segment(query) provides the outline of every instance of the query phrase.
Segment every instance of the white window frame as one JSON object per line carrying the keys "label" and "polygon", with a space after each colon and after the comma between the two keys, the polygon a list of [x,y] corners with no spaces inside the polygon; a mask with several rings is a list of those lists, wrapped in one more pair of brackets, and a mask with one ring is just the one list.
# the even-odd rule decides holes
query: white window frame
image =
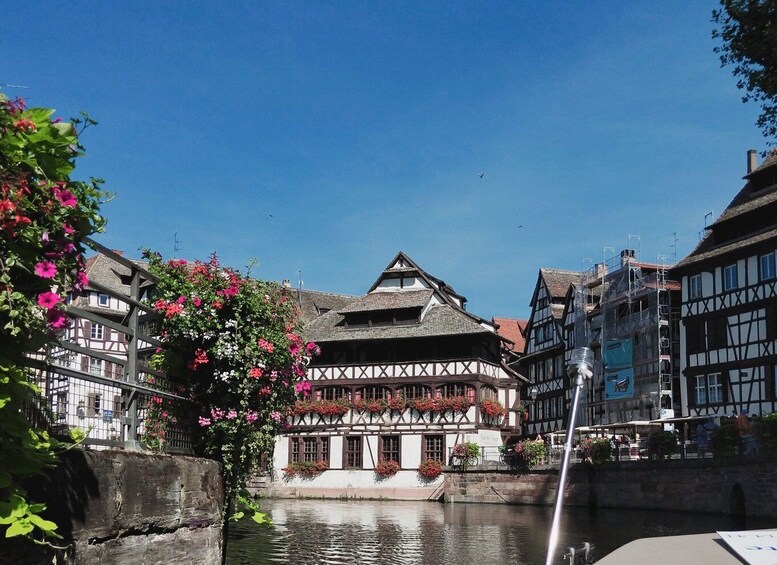
{"label": "white window frame", "polygon": [[97,340],[104,340],[104,325],[96,323],[92,323],[90,331],[90,338]]}
{"label": "white window frame", "polygon": [[759,257],[759,280],[764,281],[773,279],[777,277],[777,265],[775,261],[775,252],[771,252]]}
{"label": "white window frame", "polygon": [[89,357],[89,372],[92,374],[102,376],[103,368],[103,360],[95,357]]}
{"label": "white window frame", "polygon": [[708,404],[715,404],[723,402],[724,399],[723,394],[723,382],[721,373],[715,373],[707,375],[707,394]]}
{"label": "white window frame", "polygon": [[110,297],[108,294],[102,293],[98,293],[97,296],[97,300],[98,306],[105,307],[109,307],[110,305]]}
{"label": "white window frame", "polygon": [[723,272],[723,291],[730,291],[738,288],[738,267],[737,263],[735,263],[724,267]]}
{"label": "white window frame", "polygon": [[707,405],[707,380],[706,375],[697,375],[695,378],[694,395],[696,406]]}
{"label": "white window frame", "polygon": [[697,299],[702,297],[702,278],[701,274],[698,274],[689,276],[689,299]]}

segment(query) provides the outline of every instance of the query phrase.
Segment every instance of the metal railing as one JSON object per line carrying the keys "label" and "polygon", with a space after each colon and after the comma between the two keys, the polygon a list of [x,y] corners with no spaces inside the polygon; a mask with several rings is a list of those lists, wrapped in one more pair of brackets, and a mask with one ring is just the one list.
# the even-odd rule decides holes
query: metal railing
{"label": "metal railing", "polygon": [[32,399],[27,411],[31,422],[56,434],[65,434],[69,429],[78,428],[88,433],[83,444],[106,448],[140,449],[149,410],[155,408],[168,413],[163,433],[166,452],[192,453],[191,428],[195,407],[183,394],[184,388],[148,366],[148,358],[163,342],[145,333],[156,318],[156,312],[141,301],[141,287],[146,293],[152,286],[156,278],[141,266],[87,238],[86,243],[93,249],[129,271],[130,288],[128,294],[119,293],[95,281],[90,281],[89,288],[117,299],[126,310],[120,320],[71,302],[65,309],[76,321],[76,331],[83,320],[114,330],[117,340],[110,342],[112,349],[87,347],[91,342],[76,335],[68,339],[63,338],[27,359],[32,379],[42,392],[40,398]]}

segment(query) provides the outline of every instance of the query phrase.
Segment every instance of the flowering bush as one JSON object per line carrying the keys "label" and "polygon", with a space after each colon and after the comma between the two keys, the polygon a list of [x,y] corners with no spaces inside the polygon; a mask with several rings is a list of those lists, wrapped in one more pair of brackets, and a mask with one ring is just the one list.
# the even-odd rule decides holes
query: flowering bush
{"label": "flowering bush", "polygon": [[582,441],[580,446],[584,459],[589,459],[595,464],[600,464],[606,461],[610,460],[612,448],[610,442],[607,438],[595,438],[586,437]]}
{"label": "flowering bush", "polygon": [[432,480],[437,478],[442,472],[442,468],[441,464],[437,461],[433,460],[427,460],[421,464],[418,469],[418,473],[423,479],[428,480]]}
{"label": "flowering bush", "polygon": [[293,411],[297,395],[307,396],[311,384],[304,379],[309,358],[319,352],[314,343],[305,343],[298,334],[296,308],[286,289],[279,285],[255,280],[220,265],[214,255],[208,262],[176,260],[165,261],[157,254],[146,251],[150,271],[158,277],[157,295],[152,303],[160,318],[160,335],[165,347],[157,355],[157,362],[171,378],[188,383],[191,397],[201,407],[198,419],[197,451],[222,461],[227,501],[244,500],[246,480],[252,469],[258,465],[262,454],[272,455],[275,434],[288,425],[283,415]]}
{"label": "flowering bush", "polygon": [[387,408],[389,404],[384,400],[380,399],[372,400],[363,400],[359,399],[354,402],[354,407],[358,410],[372,414],[380,414],[384,412]]}
{"label": "flowering bush", "polygon": [[498,400],[485,399],[480,402],[480,408],[483,414],[492,417],[499,417],[504,416],[507,412]]}
{"label": "flowering bush", "polygon": [[407,404],[404,398],[401,394],[397,394],[388,400],[387,404],[390,410],[395,411],[402,411],[406,408]]}
{"label": "flowering bush", "polygon": [[409,405],[416,410],[420,412],[432,412],[437,410],[437,404],[434,399],[430,398],[418,398],[410,401]]}
{"label": "flowering bush", "polygon": [[391,460],[381,460],[375,467],[375,472],[378,476],[382,478],[386,478],[390,477],[394,475],[399,471],[400,467],[399,463],[395,461]]}
{"label": "flowering bush", "polygon": [[544,461],[546,454],[546,448],[545,443],[541,436],[539,436],[534,440],[523,440],[515,444],[514,451],[519,458],[523,461],[524,465],[530,468]]}
{"label": "flowering bush", "polygon": [[299,400],[294,404],[293,413],[297,415],[304,415],[314,413],[323,416],[331,416],[340,417],[347,413],[351,410],[351,406],[349,400],[323,400],[315,401]]}
{"label": "flowering bush", "polygon": [[[30,426],[24,412],[39,393],[24,365],[24,356],[38,352],[57,332],[64,330],[70,322],[63,308],[67,291],[80,292],[86,284],[83,238],[103,229],[104,222],[99,213],[99,205],[105,194],[100,189],[101,181],[80,182],[69,179],[82,150],[74,124],[83,123],[83,128],[96,123],[84,114],[84,122],[62,123],[59,119],[52,120],[53,110],[40,108],[26,109],[23,100],[9,100],[0,94],[0,341],[0,513],[0,525],[6,537],[25,536],[39,542],[41,537],[58,537],[56,524],[39,516],[46,506],[29,502],[21,482],[56,463],[58,453],[67,448],[44,431]],[[72,437],[82,438],[83,434],[73,430]]]}
{"label": "flowering bush", "polygon": [[480,448],[478,444],[473,442],[467,442],[460,444],[456,444],[453,448],[451,453],[453,457],[457,462],[457,464],[465,468],[470,464],[476,461],[480,454]]}
{"label": "flowering bush", "polygon": [[449,410],[455,412],[466,413],[471,405],[472,404],[466,396],[454,396],[450,397],[440,398],[436,399],[437,410],[442,411]]}
{"label": "flowering bush", "polygon": [[298,475],[307,478],[311,478],[319,474],[328,469],[328,463],[325,461],[318,461],[316,462],[293,462],[283,469],[284,474],[289,478],[292,478]]}

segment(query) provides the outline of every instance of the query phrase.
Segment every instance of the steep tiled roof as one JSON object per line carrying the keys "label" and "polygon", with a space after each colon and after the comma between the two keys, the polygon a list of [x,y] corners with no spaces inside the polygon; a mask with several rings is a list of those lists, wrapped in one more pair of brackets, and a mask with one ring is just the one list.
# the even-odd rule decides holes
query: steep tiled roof
{"label": "steep tiled roof", "polygon": [[581,272],[563,270],[546,268],[541,268],[540,271],[550,294],[552,298],[564,298],[570,285],[580,281]]}
{"label": "steep tiled roof", "polygon": [[321,343],[341,341],[370,340],[460,335],[484,333],[493,335],[493,333],[476,322],[471,318],[453,307],[446,304],[431,307],[420,323],[414,324],[370,327],[354,327],[346,328],[341,324],[345,317],[338,312],[332,311],[314,320],[305,326],[304,333],[306,339]]}
{"label": "steep tiled roof", "polygon": [[[766,241],[777,236],[777,222],[771,214],[777,199],[777,184],[766,186],[759,182],[759,174],[766,169],[777,167],[777,153],[773,151],[760,166],[746,177],[748,181],[718,218],[710,226],[699,243],[691,253],[675,265],[674,269],[681,270],[690,265],[725,254],[746,246]],[[725,234],[730,225],[750,227],[741,231],[741,237],[735,239],[727,235],[724,242],[716,242],[716,234]],[[773,220],[770,224],[762,221],[769,218]]]}
{"label": "steep tiled roof", "polygon": [[527,320],[521,320],[499,317],[494,317],[493,320],[498,326],[497,330],[498,334],[510,341],[513,344],[507,344],[508,349],[515,352],[523,352],[525,344],[524,332],[527,324]]}
{"label": "steep tiled roof", "polygon": [[303,324],[306,324],[329,311],[338,311],[359,297],[353,296],[304,289],[295,291],[297,302],[300,309],[300,313]]}
{"label": "steep tiled roof", "polygon": [[374,311],[380,311],[410,308],[418,308],[426,306],[434,292],[431,288],[422,290],[406,291],[395,291],[383,292],[375,291],[370,293],[363,297],[355,299],[346,306],[339,309],[339,313],[348,313]]}

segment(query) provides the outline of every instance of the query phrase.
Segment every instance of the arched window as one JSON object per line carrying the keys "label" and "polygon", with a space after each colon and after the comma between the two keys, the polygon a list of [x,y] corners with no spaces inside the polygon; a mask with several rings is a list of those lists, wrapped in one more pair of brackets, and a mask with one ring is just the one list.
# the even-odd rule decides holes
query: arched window
{"label": "arched window", "polygon": [[431,396],[431,392],[429,388],[422,385],[406,385],[401,388],[401,393],[403,398],[407,401],[411,401],[413,400],[427,398]]}
{"label": "arched window", "polygon": [[437,397],[447,398],[458,397],[466,397],[471,402],[475,402],[475,389],[473,386],[463,383],[448,383],[441,386],[437,389]]}
{"label": "arched window", "polygon": [[373,400],[387,400],[391,398],[391,392],[387,387],[379,386],[367,386],[369,387],[364,387],[358,390],[356,394],[356,400],[372,401]]}
{"label": "arched window", "polygon": [[496,389],[488,386],[483,386],[480,390],[480,400],[498,400],[498,395]]}
{"label": "arched window", "polygon": [[325,387],[318,391],[316,396],[320,400],[327,400],[331,401],[338,400],[348,400],[350,395],[349,396],[349,391],[346,387],[330,386],[329,387]]}

